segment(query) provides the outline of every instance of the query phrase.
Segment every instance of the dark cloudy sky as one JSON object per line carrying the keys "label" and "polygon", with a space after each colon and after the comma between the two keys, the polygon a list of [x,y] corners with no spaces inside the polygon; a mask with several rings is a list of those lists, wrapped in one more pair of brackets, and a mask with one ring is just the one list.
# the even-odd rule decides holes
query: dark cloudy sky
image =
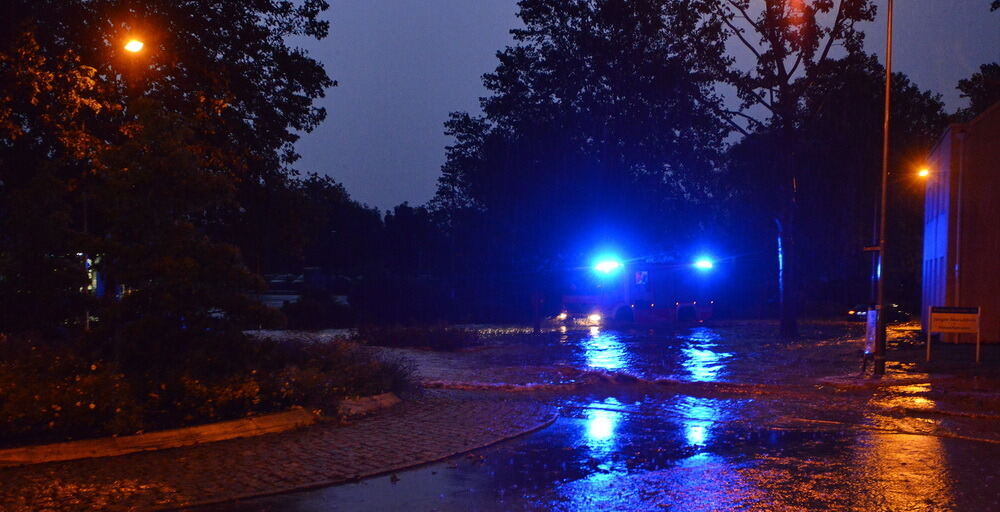
{"label": "dark cloudy sky", "polygon": [[[508,30],[517,24],[515,0],[330,0],[331,8],[324,15],[332,24],[329,38],[305,44],[310,53],[324,63],[330,76],[339,82],[320,103],[328,109],[327,121],[311,134],[305,134],[297,146],[303,158],[296,166],[302,170],[327,174],[343,184],[355,199],[386,210],[404,201],[419,205],[432,197],[448,140],[443,134],[442,124],[452,110],[478,111],[478,97],[485,94],[479,77],[496,66],[495,52],[511,42]],[[1000,12],[989,12],[989,0],[900,0],[896,2],[894,69],[907,73],[920,87],[943,94],[949,112],[965,105],[954,88],[958,80],[972,74],[981,64],[1000,60]],[[884,55],[884,9],[880,9],[879,22],[866,25],[868,51]]]}

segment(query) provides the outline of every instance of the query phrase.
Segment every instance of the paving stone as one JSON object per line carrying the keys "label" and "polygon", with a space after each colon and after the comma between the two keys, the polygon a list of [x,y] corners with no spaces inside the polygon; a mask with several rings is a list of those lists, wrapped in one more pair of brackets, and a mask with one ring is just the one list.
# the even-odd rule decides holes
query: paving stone
{"label": "paving stone", "polygon": [[329,421],[290,432],[124,456],[42,464],[0,469],[0,511],[141,510],[177,508],[192,504],[224,501],[240,497],[345,482],[436,460],[493,443],[542,425],[553,419],[554,411],[548,406],[538,402],[476,392],[434,390],[381,413],[343,425]]}

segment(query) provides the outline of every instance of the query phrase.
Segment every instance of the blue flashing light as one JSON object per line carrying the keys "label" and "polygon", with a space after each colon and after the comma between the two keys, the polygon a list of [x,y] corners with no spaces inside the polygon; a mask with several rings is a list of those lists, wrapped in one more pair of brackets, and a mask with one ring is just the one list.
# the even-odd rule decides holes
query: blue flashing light
{"label": "blue flashing light", "polygon": [[623,263],[616,259],[604,259],[595,264],[593,268],[594,271],[605,274],[609,274],[623,267]]}
{"label": "blue flashing light", "polygon": [[701,257],[696,260],[693,264],[695,268],[701,271],[708,271],[714,269],[714,262],[712,259],[705,257]]}

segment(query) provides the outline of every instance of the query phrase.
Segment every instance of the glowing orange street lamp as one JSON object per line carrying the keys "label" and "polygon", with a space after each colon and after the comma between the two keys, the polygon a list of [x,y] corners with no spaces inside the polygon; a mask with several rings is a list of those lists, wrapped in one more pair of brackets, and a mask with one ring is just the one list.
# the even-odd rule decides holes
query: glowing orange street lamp
{"label": "glowing orange street lamp", "polygon": [[930,176],[930,170],[927,168],[921,168],[917,173],[918,176],[922,178],[926,178]]}
{"label": "glowing orange street lamp", "polygon": [[135,39],[130,39],[124,46],[125,50],[132,53],[137,53],[143,50],[144,44],[142,41]]}

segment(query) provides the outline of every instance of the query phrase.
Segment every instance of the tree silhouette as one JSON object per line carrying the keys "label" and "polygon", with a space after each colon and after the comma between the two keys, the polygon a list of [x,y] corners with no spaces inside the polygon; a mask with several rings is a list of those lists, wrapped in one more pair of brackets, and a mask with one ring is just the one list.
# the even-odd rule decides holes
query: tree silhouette
{"label": "tree silhouette", "polygon": [[800,181],[808,170],[801,160],[801,148],[804,142],[799,127],[812,113],[803,107],[806,95],[814,89],[819,75],[813,72],[835,58],[835,48],[840,47],[850,56],[862,51],[863,33],[856,29],[856,23],[873,20],[876,11],[870,0],[819,0],[808,2],[801,0],[725,0],[716,3],[716,7],[731,40],[753,57],[754,65],[749,69],[731,68],[723,80],[733,86],[741,102],[738,110],[732,112],[733,119],[743,123],[740,129],[746,136],[762,130],[772,133],[776,144],[768,159],[770,164],[766,172],[757,177],[773,192],[770,211],[777,227],[780,265],[781,333],[787,337],[797,336],[797,309],[801,300],[800,261],[805,256],[798,242],[802,235],[798,219],[800,208]]}
{"label": "tree silhouette", "polygon": [[680,232],[696,229],[698,219],[687,218],[694,203],[706,201],[717,193],[717,159],[728,129],[720,117],[723,103],[713,86],[715,77],[726,68],[721,23],[712,12],[712,2],[664,0],[615,0],[589,1],[525,0],[519,3],[523,28],[512,30],[516,44],[498,53],[499,67],[483,78],[490,95],[482,100],[483,117],[454,113],[445,128],[455,142],[449,147],[434,205],[446,213],[446,223],[485,226],[490,235],[479,244],[484,256],[475,259],[508,272],[535,270],[576,260],[580,252],[610,239],[640,248],[681,238]]}
{"label": "tree silhouette", "polygon": [[[234,231],[221,225],[239,222],[253,191],[281,183],[291,175],[298,132],[311,130],[325,115],[313,102],[332,83],[320,64],[287,42],[297,36],[324,37],[328,25],[317,17],[327,4],[320,0],[299,2],[243,2],[151,1],[13,1],[0,34],[0,160],[0,201],[5,227],[0,243],[0,289],[4,303],[20,308],[17,328],[77,325],[87,304],[84,258],[88,256],[121,301],[106,300],[94,314],[119,337],[134,326],[151,323],[187,332],[218,333],[237,328],[250,306],[241,293],[258,283],[242,264],[239,252],[222,234]],[[145,50],[132,56],[121,47],[128,37],[142,38]],[[60,300],[45,304],[56,293]]]}
{"label": "tree silhouette", "polygon": [[[801,138],[797,159],[804,170],[798,177],[798,197],[802,206],[798,219],[802,236],[798,243],[802,254],[809,255],[800,262],[803,305],[813,314],[836,314],[848,306],[868,301],[870,263],[860,250],[871,241],[881,161],[881,109],[884,69],[873,55],[857,55],[830,61],[812,70],[812,86],[803,99],[803,108],[810,113],[796,126]],[[917,88],[904,74],[894,73],[892,85],[893,103],[891,115],[898,127],[892,132],[890,213],[889,220],[894,246],[899,247],[887,264],[890,300],[916,306],[918,290],[922,233],[922,183],[912,177],[913,170],[917,169],[947,120],[940,97]],[[771,212],[760,207],[773,201],[773,184],[765,179],[773,166],[770,156],[786,147],[777,131],[759,130],[733,147],[731,164],[745,218],[760,217]]]}
{"label": "tree silhouette", "polygon": [[956,114],[956,119],[965,122],[969,121],[1000,101],[1000,63],[996,62],[982,65],[979,71],[967,78],[959,81],[957,88],[961,93],[961,97],[969,99],[969,107],[959,110]]}

